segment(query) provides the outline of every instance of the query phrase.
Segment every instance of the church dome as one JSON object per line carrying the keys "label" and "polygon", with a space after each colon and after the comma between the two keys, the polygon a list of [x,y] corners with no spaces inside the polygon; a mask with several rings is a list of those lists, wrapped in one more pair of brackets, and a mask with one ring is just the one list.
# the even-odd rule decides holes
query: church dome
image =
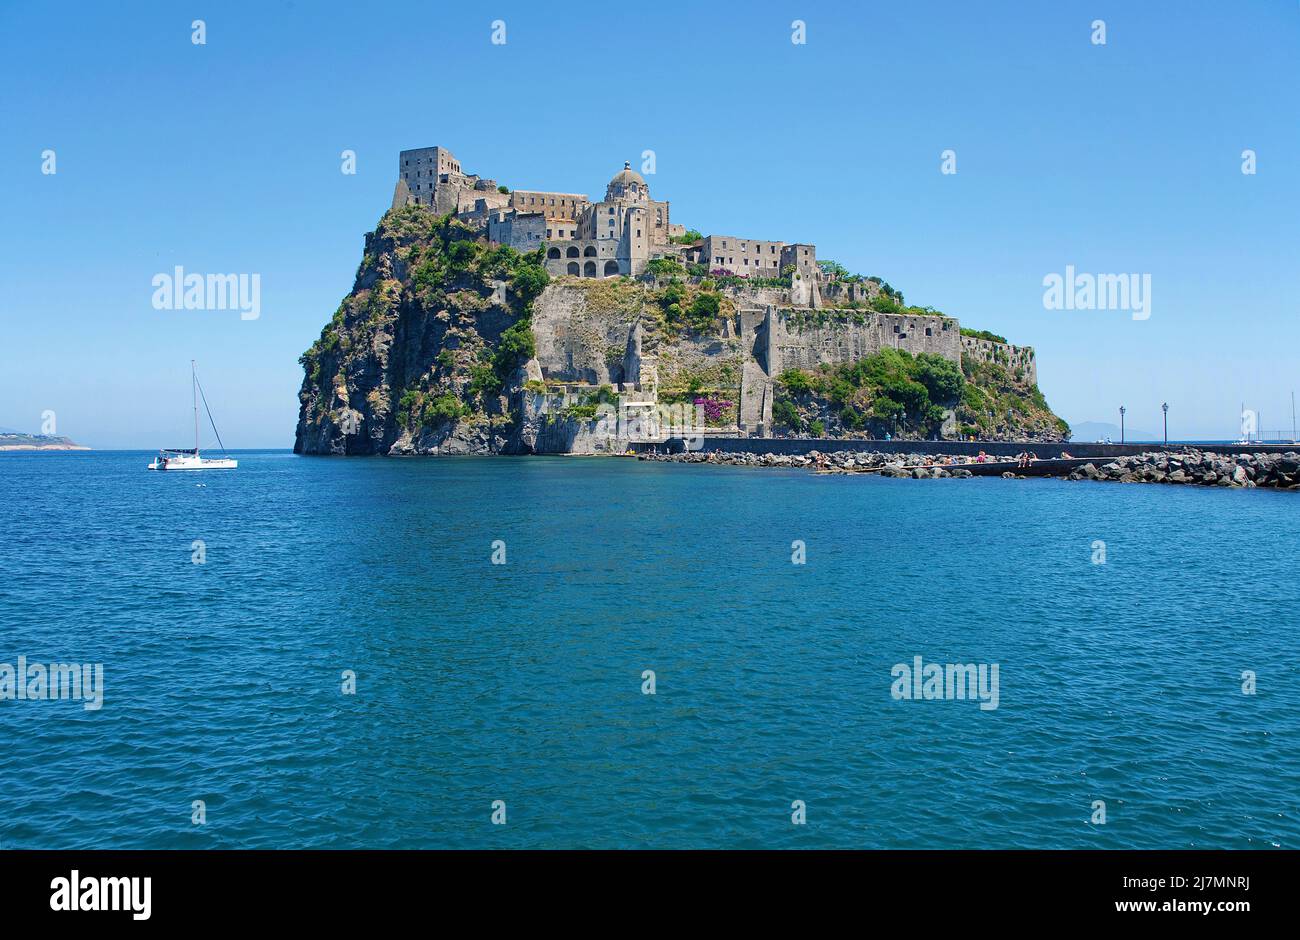
{"label": "church dome", "polygon": [[629,199],[635,202],[639,202],[648,199],[649,193],[648,187],[642,176],[630,168],[630,163],[625,162],[624,168],[613,177],[607,187],[606,196],[606,201],[623,200]]}
{"label": "church dome", "polygon": [[611,179],[610,185],[627,185],[633,183],[637,183],[644,187],[646,184],[642,176],[634,171],[630,167],[630,162],[625,162],[624,168]]}

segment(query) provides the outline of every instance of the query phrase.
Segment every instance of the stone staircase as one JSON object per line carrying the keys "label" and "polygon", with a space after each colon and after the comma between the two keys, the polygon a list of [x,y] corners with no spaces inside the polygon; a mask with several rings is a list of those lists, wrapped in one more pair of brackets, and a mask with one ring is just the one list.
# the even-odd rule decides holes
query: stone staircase
{"label": "stone staircase", "polygon": [[739,410],[739,424],[743,432],[749,435],[770,435],[772,400],[771,379],[758,363],[752,359],[746,359],[742,371]]}

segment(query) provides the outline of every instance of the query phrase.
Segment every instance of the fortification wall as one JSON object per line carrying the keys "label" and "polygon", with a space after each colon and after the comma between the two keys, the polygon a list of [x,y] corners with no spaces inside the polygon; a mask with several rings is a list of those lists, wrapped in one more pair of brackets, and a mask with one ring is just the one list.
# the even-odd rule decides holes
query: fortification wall
{"label": "fortification wall", "polygon": [[814,369],[820,365],[835,365],[849,363],[889,348],[903,349],[913,354],[928,353],[939,355],[959,365],[961,349],[960,326],[954,318],[881,313],[850,310],[813,310],[780,309],[772,319],[772,361],[767,364],[769,374],[775,376],[786,368]]}
{"label": "fortification wall", "polygon": [[1036,358],[1033,347],[1005,344],[970,336],[961,336],[961,351],[979,361],[998,364],[1006,368],[1015,376],[1020,375],[1020,379],[1024,384],[1037,386]]}

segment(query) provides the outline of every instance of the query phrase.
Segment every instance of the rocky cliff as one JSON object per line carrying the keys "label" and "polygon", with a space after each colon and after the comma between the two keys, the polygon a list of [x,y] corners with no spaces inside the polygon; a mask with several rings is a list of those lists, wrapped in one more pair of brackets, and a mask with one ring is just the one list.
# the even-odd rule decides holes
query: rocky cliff
{"label": "rocky cliff", "polygon": [[386,213],[376,230],[366,236],[365,251],[353,288],[300,361],[304,369],[295,452],[314,454],[493,453],[529,451],[520,407],[534,345],[529,321],[533,304],[549,280],[537,257],[485,245],[471,227],[416,207]]}
{"label": "rocky cliff", "polygon": [[[901,305],[901,297],[876,282],[826,283],[819,292],[790,279],[775,284],[688,270],[668,258],[654,263],[646,277],[597,279],[547,276],[540,251],[528,254],[487,242],[479,228],[411,205],[388,212],[367,238],[354,286],[300,362],[304,369],[295,452],[312,454],[445,454],[622,452],[630,439],[653,440],[657,431],[629,439],[624,418],[678,408],[689,426],[712,432],[758,434],[793,432],[861,436],[891,431],[897,436],[969,433],[1052,438],[1064,428],[1037,394],[1031,349],[986,342],[964,346],[956,318]],[[889,360],[887,382],[879,382],[882,357]]]}

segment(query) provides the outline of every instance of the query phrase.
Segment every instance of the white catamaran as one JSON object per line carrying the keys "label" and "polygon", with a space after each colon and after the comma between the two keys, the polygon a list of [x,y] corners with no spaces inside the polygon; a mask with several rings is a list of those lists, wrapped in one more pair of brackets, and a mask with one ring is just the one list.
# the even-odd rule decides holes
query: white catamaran
{"label": "white catamaran", "polygon": [[199,436],[198,402],[201,397],[218,443],[225,453],[224,445],[221,440],[197,377],[196,365],[192,359],[192,386],[195,432],[195,445],[193,449],[162,449],[155,460],[148,465],[148,470],[178,470],[237,469],[237,460],[224,456],[220,458],[204,458],[200,455]]}

